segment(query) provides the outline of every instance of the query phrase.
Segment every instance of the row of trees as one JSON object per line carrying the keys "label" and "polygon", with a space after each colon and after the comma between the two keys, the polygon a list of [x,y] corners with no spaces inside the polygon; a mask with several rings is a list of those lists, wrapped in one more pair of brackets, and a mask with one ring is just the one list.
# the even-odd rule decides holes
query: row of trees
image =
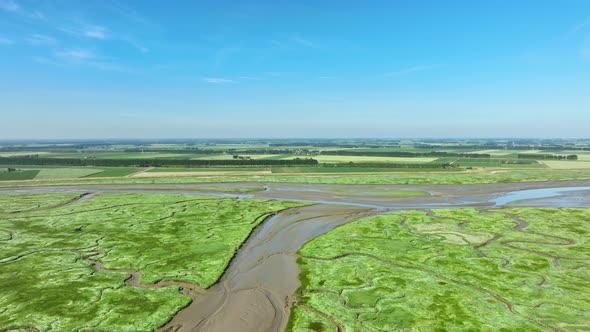
{"label": "row of trees", "polygon": [[201,160],[179,159],[91,159],[69,158],[52,158],[30,157],[0,157],[0,164],[5,165],[35,165],[42,166],[46,165],[55,166],[127,166],[153,167],[170,166],[195,167],[224,166],[287,166],[318,165],[317,160],[309,158],[297,158],[290,160],[266,160],[262,159],[256,160]]}
{"label": "row of trees", "polygon": [[124,152],[135,153],[147,152],[154,153],[188,154],[222,154],[226,153],[233,154],[240,154],[238,155],[249,154],[257,155],[264,154],[300,154],[309,153],[309,150],[305,149],[271,149],[267,148],[259,149],[238,149],[216,150],[194,148],[178,149],[159,149],[147,148],[145,149],[133,148],[123,150]]}
{"label": "row of trees", "polygon": [[472,153],[456,153],[436,151],[428,152],[417,152],[395,151],[366,151],[344,150],[335,150],[333,151],[322,151],[321,154],[324,155],[356,156],[368,156],[391,157],[451,157],[474,158],[490,158],[490,154]]}
{"label": "row of trees", "polygon": [[578,156],[576,155],[560,155],[540,154],[518,154],[518,158],[525,159],[546,160],[578,160]]}

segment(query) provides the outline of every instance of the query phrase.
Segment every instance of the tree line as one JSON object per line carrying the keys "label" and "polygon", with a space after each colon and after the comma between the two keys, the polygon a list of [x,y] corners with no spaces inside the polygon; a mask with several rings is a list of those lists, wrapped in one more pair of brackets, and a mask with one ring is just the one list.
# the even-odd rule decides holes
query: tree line
{"label": "tree line", "polygon": [[490,154],[472,153],[456,153],[436,151],[428,152],[416,152],[394,151],[365,151],[343,150],[335,150],[333,151],[323,151],[319,154],[326,155],[355,156],[369,156],[392,157],[452,157],[475,158],[490,158]]}
{"label": "tree line", "polygon": [[576,155],[560,155],[540,154],[518,154],[518,158],[525,159],[546,160],[578,160],[578,156]]}
{"label": "tree line", "polygon": [[261,149],[231,149],[221,150],[201,149],[197,148],[175,149],[158,149],[148,148],[144,149],[136,148],[130,148],[128,149],[124,149],[123,152],[134,153],[140,153],[145,152],[179,154],[226,154],[224,153],[233,154],[251,154],[255,155],[268,154],[289,154],[287,155],[296,154],[309,153],[310,151],[306,149],[267,149],[269,148]]}
{"label": "tree line", "polygon": [[68,166],[128,166],[151,167],[173,166],[194,167],[225,166],[289,166],[312,165],[317,165],[319,161],[309,158],[297,158],[289,160],[266,160],[262,159],[254,160],[201,160],[179,159],[102,159],[80,158],[53,158],[31,157],[0,157],[0,164],[7,165]]}

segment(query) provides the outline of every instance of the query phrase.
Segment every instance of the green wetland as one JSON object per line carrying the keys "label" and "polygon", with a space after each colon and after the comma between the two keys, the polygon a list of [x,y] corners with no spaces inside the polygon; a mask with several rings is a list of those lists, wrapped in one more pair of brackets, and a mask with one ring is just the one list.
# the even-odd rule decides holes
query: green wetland
{"label": "green wetland", "polygon": [[281,210],[303,204],[273,200],[206,197],[169,194],[106,194],[97,196],[66,193],[47,194],[18,194],[0,195],[0,290],[0,330],[78,331],[149,331],[161,326],[203,290],[218,280],[236,251],[256,226],[271,215]]}
{"label": "green wetland", "polygon": [[294,331],[578,331],[590,329],[587,317],[590,307],[590,208],[512,208],[480,211],[476,209],[445,209],[425,211],[406,211],[364,219],[343,225],[308,242],[299,252],[301,286],[297,292],[298,303],[292,311],[288,329]]}

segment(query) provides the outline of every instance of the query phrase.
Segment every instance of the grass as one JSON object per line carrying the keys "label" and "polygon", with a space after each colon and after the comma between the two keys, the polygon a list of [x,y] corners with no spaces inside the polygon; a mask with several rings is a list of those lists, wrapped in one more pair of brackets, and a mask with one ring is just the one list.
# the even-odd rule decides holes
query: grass
{"label": "grass", "polygon": [[[187,282],[204,288],[208,287],[218,279],[236,250],[256,225],[274,211],[303,204],[258,199],[215,198],[169,194],[117,194],[101,195],[90,200],[66,206],[55,206],[73,199],[73,194],[29,194],[25,195],[0,195],[0,298],[0,330],[11,330],[17,327],[33,327],[39,330],[76,331],[80,330],[149,331],[162,325],[191,300],[180,292],[177,282]],[[124,282],[130,275],[129,269],[142,273],[140,282],[154,288],[137,287]],[[170,281],[172,286],[153,285],[158,281]],[[99,261],[105,270],[96,270],[93,265],[95,261]]]}
{"label": "grass", "polygon": [[129,153],[124,152],[120,153],[99,153],[95,155],[97,159],[150,159],[167,158],[171,158],[188,159],[186,154],[157,153],[148,152],[144,153],[136,152],[138,153]]}
{"label": "grass", "polygon": [[88,175],[85,177],[121,177],[126,176],[140,171],[145,168],[135,167],[113,167],[111,168],[106,168],[101,172]]}
{"label": "grass", "polygon": [[40,170],[35,179],[56,179],[79,178],[84,177],[102,172],[102,169],[90,168],[69,168],[44,168]]}
{"label": "grass", "polygon": [[380,173],[358,175],[340,174],[312,175],[294,174],[247,176],[240,176],[236,175],[228,176],[186,177],[131,178],[111,179],[102,180],[96,179],[83,179],[68,181],[63,180],[24,182],[3,182],[2,187],[53,185],[89,184],[121,184],[178,183],[199,183],[244,182],[331,184],[471,184],[549,181],[580,180],[590,180],[590,170],[553,170],[549,169],[535,170],[519,170],[507,169],[482,172],[433,172],[429,173],[417,172],[400,172],[396,174],[378,174]]}
{"label": "grass", "polygon": [[[315,155],[311,158],[318,160],[319,163],[338,163],[353,162],[357,163],[376,162],[403,163],[422,163],[435,161],[438,158],[418,157],[385,157],[363,156],[350,156],[328,155]],[[286,159],[304,158],[308,156],[291,156]]]}
{"label": "grass", "polygon": [[546,168],[547,166],[534,160],[510,159],[482,158],[443,158],[439,160],[446,160],[452,163],[452,165],[462,167],[484,167],[507,168]]}
{"label": "grass", "polygon": [[151,172],[155,173],[160,172],[250,172],[265,171],[269,169],[264,167],[204,167],[186,168],[159,167],[153,168],[148,170],[147,172]]}
{"label": "grass", "polygon": [[434,171],[435,172],[447,172],[456,171],[458,170],[439,168],[403,168],[381,167],[339,167],[326,167],[319,166],[315,167],[272,167],[272,173],[281,174],[285,174],[289,173],[293,174],[300,173],[379,173],[422,172]]}
{"label": "grass", "polygon": [[80,195],[72,193],[62,194],[56,194],[52,193],[48,194],[43,193],[43,194],[28,195],[16,194],[0,194],[0,219],[4,217],[2,214],[10,214],[22,211],[28,211],[53,207],[73,199]]}
{"label": "grass", "polygon": [[6,181],[25,180],[29,180],[33,179],[38,175],[39,171],[40,170],[21,170],[9,172],[4,170],[3,170],[1,171],[0,172],[0,181]]}
{"label": "grass", "polygon": [[578,161],[590,161],[590,153],[588,152],[580,153],[582,152],[577,152],[573,151],[575,152],[571,152],[571,154],[577,154],[578,156]]}
{"label": "grass", "polygon": [[541,162],[545,164],[551,168],[556,169],[590,169],[590,161],[547,161],[549,160]]}
{"label": "grass", "polygon": [[586,315],[590,307],[590,209],[516,208],[481,212],[475,209],[435,210],[430,213],[422,211],[408,211],[361,220],[341,226],[308,242],[300,251],[301,286],[297,293],[298,304],[292,311],[288,331],[312,331],[335,330],[338,325],[345,331],[492,331],[576,331],[590,328]]}
{"label": "grass", "polygon": [[0,152],[0,157],[12,157],[19,156],[38,155],[43,155],[43,157],[47,157],[51,155],[51,153],[50,152],[36,151],[25,151],[23,152]]}

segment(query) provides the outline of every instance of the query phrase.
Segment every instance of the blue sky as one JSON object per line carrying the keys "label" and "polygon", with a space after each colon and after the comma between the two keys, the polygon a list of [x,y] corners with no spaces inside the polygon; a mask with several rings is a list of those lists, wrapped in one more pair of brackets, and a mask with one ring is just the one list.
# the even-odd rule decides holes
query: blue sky
{"label": "blue sky", "polygon": [[0,0],[0,138],[95,138],[350,137],[588,137],[590,130],[590,0],[480,1],[236,1],[48,1]]}

